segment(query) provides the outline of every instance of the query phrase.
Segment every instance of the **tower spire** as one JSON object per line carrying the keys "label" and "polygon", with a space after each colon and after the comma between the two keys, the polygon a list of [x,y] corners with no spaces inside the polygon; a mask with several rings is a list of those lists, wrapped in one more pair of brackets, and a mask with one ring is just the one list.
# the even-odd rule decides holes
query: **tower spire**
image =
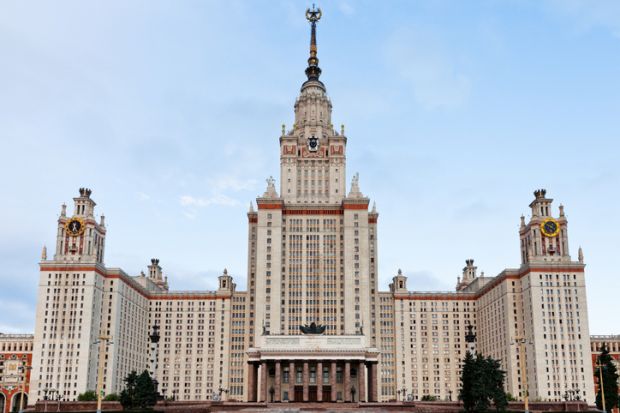
{"label": "tower spire", "polygon": [[309,81],[310,80],[318,80],[322,71],[318,65],[319,61],[317,55],[316,32],[316,24],[320,19],[322,15],[321,8],[315,9],[314,3],[312,9],[312,10],[308,8],[306,11],[306,18],[311,24],[311,34],[310,51],[310,55],[308,59],[308,66],[305,71]]}

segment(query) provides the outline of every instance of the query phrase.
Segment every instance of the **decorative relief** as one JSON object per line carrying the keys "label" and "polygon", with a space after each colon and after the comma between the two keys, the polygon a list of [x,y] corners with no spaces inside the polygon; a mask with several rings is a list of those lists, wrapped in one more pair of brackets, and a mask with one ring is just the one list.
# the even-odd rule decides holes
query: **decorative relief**
{"label": "decorative relief", "polygon": [[360,345],[361,343],[361,339],[357,338],[328,338],[328,344],[335,345]]}
{"label": "decorative relief", "polygon": [[283,147],[282,151],[283,155],[295,155],[296,153],[296,146],[294,145],[283,145]]}
{"label": "decorative relief", "polygon": [[299,338],[295,337],[271,337],[267,338],[266,344],[271,345],[278,344],[283,345],[281,344],[288,345],[298,345],[299,343]]}

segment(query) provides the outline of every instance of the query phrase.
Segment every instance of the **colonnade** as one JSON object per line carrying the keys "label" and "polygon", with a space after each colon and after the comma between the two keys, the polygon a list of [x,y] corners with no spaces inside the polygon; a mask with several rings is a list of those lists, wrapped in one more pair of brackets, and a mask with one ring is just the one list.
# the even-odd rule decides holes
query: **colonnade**
{"label": "colonnade", "polygon": [[340,402],[377,401],[377,363],[363,360],[263,360],[249,362],[248,371],[248,401],[273,402]]}

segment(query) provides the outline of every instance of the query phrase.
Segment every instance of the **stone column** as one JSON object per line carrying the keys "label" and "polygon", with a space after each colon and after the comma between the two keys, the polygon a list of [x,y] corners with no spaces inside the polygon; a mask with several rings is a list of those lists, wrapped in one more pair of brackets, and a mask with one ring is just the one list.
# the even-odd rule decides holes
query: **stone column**
{"label": "stone column", "polygon": [[309,362],[304,360],[303,365],[303,376],[302,374],[303,382],[303,401],[306,402],[309,400]]}
{"label": "stone column", "polygon": [[361,402],[365,402],[366,400],[366,391],[365,368],[365,363],[362,361],[359,362],[358,371],[358,401]]}
{"label": "stone column", "polygon": [[351,402],[351,391],[350,393],[351,387],[350,365],[350,362],[346,360],[345,364],[344,375],[344,401],[347,402]]}
{"label": "stone column", "polygon": [[334,360],[332,363],[331,361],[330,374],[331,395],[331,399],[332,403],[337,401],[336,378],[336,363]]}
{"label": "stone column", "polygon": [[376,362],[372,362],[371,365],[369,379],[371,386],[370,391],[370,395],[369,399],[374,402],[378,401],[377,395],[378,391],[377,386],[378,388],[377,381],[377,375],[378,367]]}
{"label": "stone column", "polygon": [[260,396],[259,401],[266,402],[268,399],[267,379],[268,375],[267,368],[267,363],[268,362],[264,361],[261,364],[261,380],[260,385],[261,383]]}
{"label": "stone column", "polygon": [[281,401],[281,363],[278,359],[278,361],[276,361],[275,370],[275,388],[274,401],[279,402]]}
{"label": "stone column", "polygon": [[256,401],[256,367],[254,363],[248,363],[248,387],[247,392],[248,390],[247,398],[248,402],[252,402]]}
{"label": "stone column", "polygon": [[290,361],[289,366],[289,400],[290,402],[295,401],[295,395],[294,390],[296,379],[295,363],[294,361]]}
{"label": "stone column", "polygon": [[316,380],[317,390],[317,400],[318,402],[322,402],[323,392],[322,394],[323,380],[322,372],[323,366],[322,362],[318,362],[316,365],[316,372],[317,376]]}

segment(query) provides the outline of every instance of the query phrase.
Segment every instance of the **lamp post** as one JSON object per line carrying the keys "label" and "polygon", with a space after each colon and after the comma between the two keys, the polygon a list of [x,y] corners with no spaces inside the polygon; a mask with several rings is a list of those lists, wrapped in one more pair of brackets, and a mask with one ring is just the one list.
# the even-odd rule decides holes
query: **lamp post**
{"label": "lamp post", "polygon": [[22,380],[22,389],[20,397],[20,404],[19,413],[23,413],[24,409],[24,401],[25,389],[27,374],[28,370],[32,370],[32,366],[29,366],[24,363],[20,368],[23,375]]}
{"label": "lamp post", "polygon": [[604,366],[600,361],[600,355],[598,361],[599,362],[595,365],[599,370],[599,387],[601,391],[602,410],[606,412],[606,407],[604,390],[603,379],[602,371]]}
{"label": "lamp post", "polygon": [[44,412],[47,412],[47,402],[49,389],[47,387],[43,389],[44,395]]}
{"label": "lamp post", "polygon": [[112,344],[111,337],[106,335],[100,335],[98,340],[97,340],[92,344],[99,344],[98,376],[97,377],[97,413],[101,413],[102,405],[103,379],[103,374],[105,358],[105,354],[107,349],[107,344]]}
{"label": "lamp post", "polygon": [[[227,395],[229,391],[228,389],[221,387],[219,387],[218,390],[218,401],[227,401]],[[275,390],[272,386],[270,390],[272,401],[273,403],[273,395],[275,394]],[[223,397],[222,394],[226,395],[226,397]],[[223,399],[226,398],[226,400]]]}
{"label": "lamp post", "polygon": [[529,391],[527,381],[526,358],[525,345],[528,341],[523,337],[516,336],[514,341],[519,347],[519,355],[521,375],[524,389],[524,412],[529,413]]}

